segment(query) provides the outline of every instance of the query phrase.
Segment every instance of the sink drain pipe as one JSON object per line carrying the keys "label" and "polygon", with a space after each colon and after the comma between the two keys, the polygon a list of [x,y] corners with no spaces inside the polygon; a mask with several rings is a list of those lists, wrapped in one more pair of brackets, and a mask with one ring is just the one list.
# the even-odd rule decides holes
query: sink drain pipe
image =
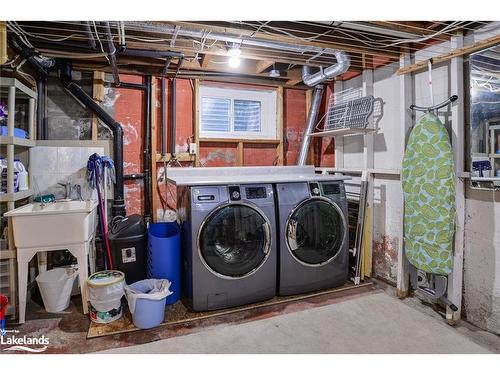
{"label": "sink drain pipe", "polygon": [[114,198],[112,208],[112,216],[126,216],[126,212],[124,198],[123,169],[123,131],[121,125],[116,121],[78,85],[72,81],[71,74],[72,70],[71,63],[64,61],[61,68],[60,77],[62,83],[64,87],[78,102],[91,111],[113,131],[113,156],[115,167],[116,179],[114,193]]}

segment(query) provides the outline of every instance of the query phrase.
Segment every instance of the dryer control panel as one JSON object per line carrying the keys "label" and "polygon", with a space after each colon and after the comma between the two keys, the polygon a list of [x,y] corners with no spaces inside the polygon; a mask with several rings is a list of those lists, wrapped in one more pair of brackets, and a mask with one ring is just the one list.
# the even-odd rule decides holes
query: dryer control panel
{"label": "dryer control panel", "polygon": [[267,191],[265,186],[260,186],[262,187],[247,187],[245,188],[246,198],[249,199],[258,199],[267,198]]}
{"label": "dryer control panel", "polygon": [[241,200],[241,196],[240,187],[238,186],[228,186],[229,192],[229,196],[230,200],[235,201]]}

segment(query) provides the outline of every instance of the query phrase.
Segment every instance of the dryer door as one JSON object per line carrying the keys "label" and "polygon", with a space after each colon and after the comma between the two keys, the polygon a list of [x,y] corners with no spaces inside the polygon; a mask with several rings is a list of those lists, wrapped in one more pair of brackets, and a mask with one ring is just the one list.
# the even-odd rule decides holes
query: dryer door
{"label": "dryer door", "polygon": [[207,268],[213,273],[224,278],[242,278],[255,272],[265,261],[269,255],[271,243],[271,226],[264,214],[258,207],[243,202],[226,204],[218,207],[203,221],[198,234],[198,247],[201,259]]}
{"label": "dryer door", "polygon": [[314,197],[301,202],[291,213],[286,224],[286,241],[289,251],[296,260],[305,265],[310,266],[320,266],[330,262],[339,254],[342,249],[346,236],[346,220],[341,210],[337,204],[323,197]]}

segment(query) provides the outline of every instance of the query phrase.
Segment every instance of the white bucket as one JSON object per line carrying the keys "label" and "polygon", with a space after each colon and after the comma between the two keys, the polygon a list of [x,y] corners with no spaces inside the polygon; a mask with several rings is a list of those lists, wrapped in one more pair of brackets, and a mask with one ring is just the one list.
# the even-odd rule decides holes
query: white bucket
{"label": "white bucket", "polygon": [[97,323],[109,323],[118,319],[122,316],[122,306],[121,299],[124,295],[125,291],[124,290],[125,283],[124,278],[124,273],[116,270],[110,270],[108,271],[101,271],[93,274],[88,278],[87,282],[89,293],[89,298],[91,306],[90,311],[90,319]]}
{"label": "white bucket", "polygon": [[72,288],[73,288],[73,284],[77,274],[74,269],[60,268],[56,268],[51,270],[43,272],[36,277],[36,280],[42,297],[46,311],[53,313],[63,311],[69,306]]}

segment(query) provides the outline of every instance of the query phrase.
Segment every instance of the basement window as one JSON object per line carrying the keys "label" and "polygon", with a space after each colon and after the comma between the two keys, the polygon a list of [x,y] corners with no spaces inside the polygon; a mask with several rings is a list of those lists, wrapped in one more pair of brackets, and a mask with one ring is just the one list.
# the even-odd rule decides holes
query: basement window
{"label": "basement window", "polygon": [[201,86],[199,96],[200,109],[199,114],[200,134],[201,138],[224,138],[247,139],[276,139],[276,91],[252,90]]}

